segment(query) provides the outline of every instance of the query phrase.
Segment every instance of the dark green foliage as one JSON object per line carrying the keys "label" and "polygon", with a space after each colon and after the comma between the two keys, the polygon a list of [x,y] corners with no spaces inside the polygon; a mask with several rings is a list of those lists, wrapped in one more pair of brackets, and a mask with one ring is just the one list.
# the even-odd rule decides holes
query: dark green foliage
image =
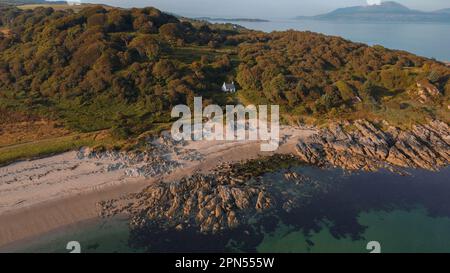
{"label": "dark green foliage", "polygon": [[431,83],[435,83],[440,79],[440,75],[439,74],[436,70],[432,70],[429,74],[427,78],[428,78],[428,79]]}
{"label": "dark green foliage", "polygon": [[376,94],[376,90],[377,88],[375,84],[370,80],[367,80],[359,91],[360,98],[362,99],[364,105],[371,108],[373,111],[373,109],[377,109],[377,102],[375,98]]}
{"label": "dark green foliage", "polygon": [[322,113],[330,111],[333,108],[340,106],[343,102],[343,100],[337,88],[333,86],[327,86],[325,89],[325,93],[316,103],[316,108],[319,113]]}
{"label": "dark green foliage", "polygon": [[316,117],[323,117],[325,113],[341,114],[345,112],[349,113],[364,110],[379,110],[384,99],[407,93],[423,78],[428,77],[440,90],[444,90],[450,74],[449,69],[445,66],[435,61],[413,55],[403,51],[396,51],[387,49],[381,46],[370,47],[363,44],[354,43],[338,37],[333,37],[309,32],[287,31],[268,34],[258,33],[252,33],[247,36],[247,41],[239,46],[239,54],[241,61],[238,71],[237,80],[240,86],[247,91],[242,93],[251,97],[261,97],[281,106],[284,113],[292,114],[306,113],[305,109],[309,107],[315,110]]}
{"label": "dark green foliage", "polygon": [[[106,9],[101,6],[90,6],[76,13],[70,10],[64,11],[56,11],[51,8],[36,8],[32,10],[21,10],[14,7],[0,7],[0,27],[9,29],[13,34],[9,37],[0,36],[0,90],[5,90],[9,94],[4,96],[30,111],[38,111],[64,120],[66,125],[73,129],[87,131],[111,128],[118,138],[126,138],[130,135],[136,135],[151,127],[151,123],[168,122],[167,115],[174,104],[187,103],[196,94],[207,94],[212,88],[216,91],[224,76],[232,69],[229,58],[225,56],[217,62],[198,62],[200,56],[192,55],[195,61],[184,62],[175,55],[180,49],[176,46],[180,40],[183,45],[196,47],[210,43],[220,44],[231,31],[212,30],[202,25],[195,27],[190,22],[181,22],[175,17],[161,12],[155,8],[133,9]],[[124,123],[113,118],[115,111],[123,111],[128,122]]]}
{"label": "dark green foliage", "polygon": [[[111,128],[115,137],[123,139],[137,136],[148,130],[153,130],[170,121],[169,114],[172,106],[182,103],[191,104],[195,95],[203,96],[205,102],[227,103],[235,98],[219,92],[221,84],[225,81],[237,80],[242,97],[255,104],[279,104],[282,112],[305,118],[324,118],[385,109],[387,100],[395,99],[390,105],[399,105],[399,100],[408,99],[408,92],[417,82],[426,78],[447,96],[450,89],[448,66],[404,52],[389,50],[380,46],[371,47],[342,39],[309,32],[286,31],[268,34],[241,29],[236,31],[231,25],[213,25],[185,19],[180,20],[153,8],[135,9],[107,9],[101,6],[92,6],[78,11],[56,11],[51,8],[39,8],[24,11],[13,7],[0,7],[0,55],[0,105],[37,113],[61,120],[69,128],[85,132]],[[118,112],[123,113],[122,119],[115,118]]]}

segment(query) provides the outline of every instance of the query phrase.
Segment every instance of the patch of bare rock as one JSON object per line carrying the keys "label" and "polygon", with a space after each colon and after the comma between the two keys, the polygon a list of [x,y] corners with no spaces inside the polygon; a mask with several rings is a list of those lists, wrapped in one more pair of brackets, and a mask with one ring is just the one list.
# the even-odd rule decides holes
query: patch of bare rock
{"label": "patch of bare rock", "polygon": [[[395,170],[399,167],[408,168],[419,168],[431,170],[437,170],[448,165],[450,160],[450,129],[446,123],[435,120],[426,125],[416,125],[409,131],[403,130],[390,126],[387,130],[383,131],[367,120],[360,120],[352,123],[334,124],[312,136],[299,142],[296,148],[298,156],[307,163],[325,166],[335,166],[350,170],[365,170],[374,171],[381,168]],[[348,130],[343,128],[353,128]]]}
{"label": "patch of bare rock", "polygon": [[184,151],[182,148],[186,143],[174,141],[167,133],[158,137],[152,138],[148,140],[146,151],[141,151],[129,152],[109,150],[105,151],[97,151],[87,148],[82,148],[77,154],[77,159],[82,160],[87,159],[99,162],[107,162],[107,171],[123,170],[124,174],[129,177],[151,178],[170,173],[184,165],[177,160],[172,158],[172,156],[179,156],[184,160],[188,161],[201,160],[201,155],[195,154],[189,151]]}
{"label": "patch of bare rock", "polygon": [[[99,203],[102,218],[122,214],[130,216],[130,224],[132,228],[142,228],[149,224],[156,224],[160,228],[169,228],[182,229],[193,227],[197,229],[202,233],[216,233],[226,229],[232,229],[247,223],[250,217],[263,213],[274,207],[275,200],[266,185],[250,167],[248,171],[243,171],[243,163],[222,163],[213,171],[208,174],[196,174],[171,183],[161,182],[153,184],[141,192],[114,200]],[[293,155],[276,155],[277,158],[292,160]]]}

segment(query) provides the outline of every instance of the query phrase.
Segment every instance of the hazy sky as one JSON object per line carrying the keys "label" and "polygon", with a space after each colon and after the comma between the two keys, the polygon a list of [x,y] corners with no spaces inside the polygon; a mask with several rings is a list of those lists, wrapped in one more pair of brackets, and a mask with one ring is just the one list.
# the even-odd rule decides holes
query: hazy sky
{"label": "hazy sky", "polygon": [[[165,11],[171,12],[187,16],[206,16],[236,18],[236,17],[271,18],[289,18],[300,15],[314,15],[327,12],[340,7],[366,4],[366,0],[80,0],[92,3],[104,3],[116,6],[128,7],[135,6],[133,7],[153,6]],[[426,10],[428,11],[445,8],[450,8],[450,0],[396,0],[400,3],[414,9]]]}

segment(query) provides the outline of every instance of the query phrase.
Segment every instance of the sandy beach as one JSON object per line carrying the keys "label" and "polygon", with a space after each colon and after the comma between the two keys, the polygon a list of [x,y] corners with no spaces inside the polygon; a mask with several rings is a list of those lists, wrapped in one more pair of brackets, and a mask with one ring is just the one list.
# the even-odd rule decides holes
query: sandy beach
{"label": "sandy beach", "polygon": [[[127,164],[123,163],[121,158],[104,157],[98,158],[90,158],[80,157],[78,151],[73,151],[50,157],[36,160],[19,162],[0,168],[0,251],[8,251],[9,244],[38,236],[63,227],[98,217],[97,203],[101,201],[116,198],[122,195],[138,191],[151,183],[159,180],[170,181],[198,172],[207,172],[221,162],[233,162],[250,159],[273,154],[273,152],[260,152],[260,141],[205,141],[188,142],[178,148],[181,152],[163,154],[163,158],[177,163],[176,167],[165,173],[163,169],[150,177],[145,177],[129,175],[130,171],[140,167],[139,163]],[[282,141],[276,153],[293,153],[295,146],[300,138],[305,138],[316,132],[315,130],[290,127],[282,127],[280,131],[280,137]],[[186,159],[188,155],[196,154],[198,159]]]}

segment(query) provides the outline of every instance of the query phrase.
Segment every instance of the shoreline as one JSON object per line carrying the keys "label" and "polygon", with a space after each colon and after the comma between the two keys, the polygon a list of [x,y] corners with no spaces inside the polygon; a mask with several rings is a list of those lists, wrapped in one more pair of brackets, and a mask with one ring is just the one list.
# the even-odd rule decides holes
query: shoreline
{"label": "shoreline", "polygon": [[299,188],[279,189],[276,185],[281,186],[280,181],[266,184],[262,183],[261,175],[277,172],[282,165],[288,168],[281,174],[292,185],[308,185],[309,178],[290,169],[291,164],[304,164],[324,169],[335,168],[352,172],[365,171],[370,174],[384,170],[400,175],[406,176],[407,168],[437,171],[448,166],[450,161],[450,127],[445,123],[435,120],[425,125],[415,125],[409,130],[404,130],[385,124],[384,130],[367,120],[360,120],[352,123],[335,123],[311,136],[299,140],[296,146],[296,154],[284,155],[278,154],[273,156],[236,163],[225,162],[206,174],[186,175],[181,179],[172,183],[155,183],[137,194],[101,203],[102,213],[105,217],[113,217],[119,215],[129,215],[131,228],[143,232],[149,232],[155,226],[164,230],[192,230],[205,234],[216,234],[224,230],[233,230],[247,225],[250,215],[264,215],[265,211],[270,211],[281,204],[284,211],[289,211],[302,201],[296,197],[289,196],[289,192],[296,192]]}
{"label": "shoreline", "polygon": [[[168,173],[164,173],[147,178],[130,178],[124,177],[124,169],[112,169],[109,173],[103,170],[118,163],[109,158],[86,158],[81,160],[76,158],[76,151],[36,160],[14,163],[5,167],[0,167],[0,199],[3,203],[0,207],[0,251],[5,251],[8,246],[38,237],[51,231],[73,225],[80,222],[99,218],[98,203],[107,200],[115,199],[127,194],[139,192],[147,186],[157,181],[173,181],[194,173],[206,173],[220,163],[227,162],[234,162],[251,159],[273,154],[260,151],[260,141],[246,141],[241,143],[222,141],[201,141],[189,143],[183,147],[188,155],[194,151],[202,154],[201,160],[185,161],[180,160],[178,155],[170,153],[170,157],[183,162],[183,166],[179,167]],[[284,154],[293,153],[299,140],[314,134],[316,130],[285,127],[280,132],[281,138],[288,137],[287,141],[281,144],[277,153]],[[9,178],[15,179],[8,183],[2,182]],[[57,163],[64,165],[58,168]],[[71,186],[71,190],[66,189]]]}
{"label": "shoreline", "polygon": [[[402,168],[419,168],[433,170],[446,166],[450,161],[450,127],[445,123],[433,121],[426,125],[414,127],[411,131],[405,131],[392,127],[388,130],[382,131],[369,122],[363,120],[350,124],[330,124],[328,129],[305,128],[284,126],[280,129],[280,146],[276,152],[260,152],[261,141],[191,141],[183,143],[176,143],[169,137],[164,135],[149,143],[153,148],[151,153],[141,154],[110,152],[98,153],[85,148],[78,152],[70,152],[48,158],[16,163],[0,169],[0,252],[7,250],[9,246],[36,239],[47,233],[85,221],[99,219],[102,208],[106,201],[122,199],[126,200],[127,195],[141,192],[150,186],[179,181],[196,174],[207,175],[214,171],[217,166],[230,164],[275,155],[295,155],[301,160],[308,164],[325,167],[332,166],[350,170],[361,170],[374,171],[380,169],[387,169],[393,172]],[[343,127],[356,127],[348,132]],[[419,143],[428,143],[425,147]]]}
{"label": "shoreline", "polygon": [[149,181],[141,181],[139,182],[114,186],[102,190],[79,194],[45,202],[29,207],[7,212],[0,215],[0,252],[8,252],[8,247],[16,245],[21,245],[25,242],[32,241],[46,234],[55,230],[62,229],[87,221],[99,219],[97,208],[97,203],[103,200],[111,198],[118,198],[124,194],[136,192],[148,186]]}

